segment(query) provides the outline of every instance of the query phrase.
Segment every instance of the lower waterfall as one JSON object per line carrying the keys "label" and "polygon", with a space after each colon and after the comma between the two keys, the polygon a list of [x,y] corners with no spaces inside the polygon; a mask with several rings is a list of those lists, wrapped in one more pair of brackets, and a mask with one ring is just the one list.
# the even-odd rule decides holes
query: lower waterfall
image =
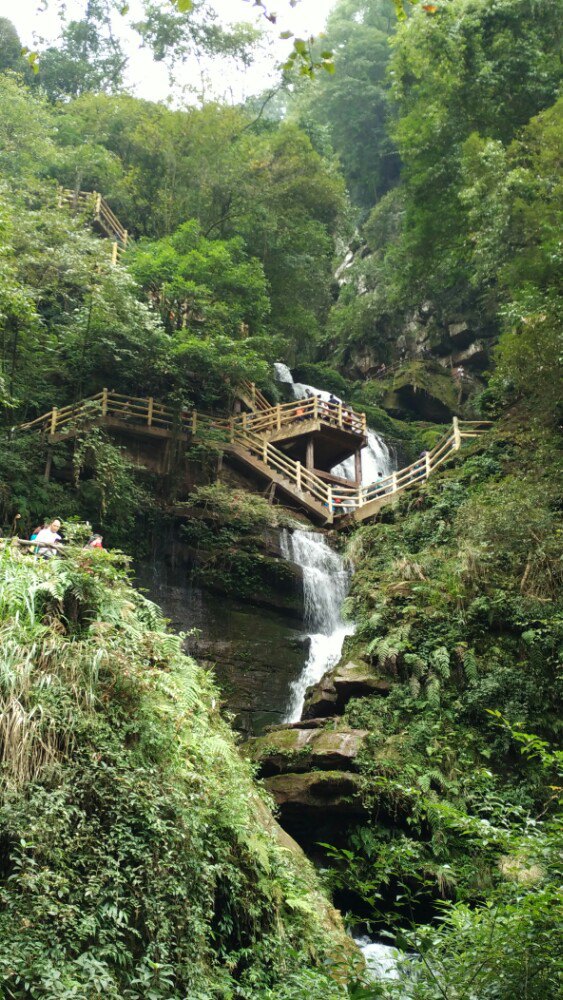
{"label": "lower waterfall", "polygon": [[291,686],[286,722],[294,722],[301,718],[307,688],[320,680],[324,673],[338,662],[345,637],[353,633],[353,626],[342,619],[342,606],[348,591],[350,574],[342,557],[329,546],[324,536],[314,532],[301,530],[289,531],[285,529],[281,536],[281,550],[284,558],[300,566],[303,572],[304,604],[304,618],[310,641],[310,648],[307,662],[301,675]]}

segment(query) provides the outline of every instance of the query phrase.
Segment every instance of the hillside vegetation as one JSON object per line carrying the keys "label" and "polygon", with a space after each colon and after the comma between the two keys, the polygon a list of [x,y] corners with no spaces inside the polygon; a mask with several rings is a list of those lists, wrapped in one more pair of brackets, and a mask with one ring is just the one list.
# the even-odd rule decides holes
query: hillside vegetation
{"label": "hillside vegetation", "polygon": [[260,800],[248,767],[237,753],[230,730],[217,711],[218,695],[210,676],[182,653],[182,638],[167,631],[159,610],[130,586],[122,556],[68,550],[64,559],[39,561],[8,546],[1,552],[1,729],[0,978],[3,996],[149,998],[284,998],[294,996],[292,982],[320,997],[342,995],[332,978],[316,968],[346,968],[349,949],[336,915],[321,895],[305,857],[275,825],[267,803]]}

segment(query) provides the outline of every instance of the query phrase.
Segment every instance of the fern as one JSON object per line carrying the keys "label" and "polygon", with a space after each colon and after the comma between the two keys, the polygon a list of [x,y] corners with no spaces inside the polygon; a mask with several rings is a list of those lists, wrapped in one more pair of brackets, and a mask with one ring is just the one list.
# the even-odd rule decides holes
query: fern
{"label": "fern", "polygon": [[462,652],[461,657],[464,672],[467,679],[470,684],[477,684],[479,674],[478,667],[478,663],[476,655],[474,651],[470,649],[467,649]]}
{"label": "fern", "polygon": [[439,678],[432,674],[431,674],[428,679],[426,686],[426,695],[429,705],[434,708],[438,708],[440,704],[441,687]]}
{"label": "fern", "polygon": [[448,651],[443,645],[433,650],[430,656],[429,661],[435,672],[442,680],[447,680],[450,676],[450,657]]}
{"label": "fern", "polygon": [[411,668],[411,676],[420,680],[424,675],[427,668],[427,662],[417,654],[405,653],[403,658],[405,664]]}

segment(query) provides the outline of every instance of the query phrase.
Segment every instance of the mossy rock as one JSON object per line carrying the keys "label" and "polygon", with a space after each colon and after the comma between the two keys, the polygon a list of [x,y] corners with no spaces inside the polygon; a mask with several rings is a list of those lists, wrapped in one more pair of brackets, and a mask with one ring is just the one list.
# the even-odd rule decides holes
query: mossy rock
{"label": "mossy rock", "polygon": [[360,777],[354,772],[332,771],[310,771],[306,773],[294,772],[276,775],[266,779],[264,783],[273,796],[281,812],[283,822],[284,811],[303,810],[310,814],[319,814],[324,817],[326,811],[343,816],[359,816],[366,813],[362,802]]}
{"label": "mossy rock", "polygon": [[433,362],[411,362],[402,367],[394,376],[382,401],[383,407],[394,416],[399,417],[413,415],[420,419],[441,422],[449,420],[458,410],[458,388],[449,370]]}
{"label": "mossy rock", "polygon": [[308,689],[303,712],[303,719],[339,714],[351,698],[373,695],[387,695],[392,687],[389,679],[381,676],[374,667],[362,660],[354,661],[350,660],[337,665],[333,670],[327,672],[318,684]]}
{"label": "mossy rock", "polygon": [[327,730],[329,729],[294,729],[278,730],[261,737],[250,740],[244,747],[245,754],[259,764],[260,774],[265,777],[289,771],[300,773],[314,769],[327,770],[355,768],[355,761],[362,747],[367,731],[344,728]]}

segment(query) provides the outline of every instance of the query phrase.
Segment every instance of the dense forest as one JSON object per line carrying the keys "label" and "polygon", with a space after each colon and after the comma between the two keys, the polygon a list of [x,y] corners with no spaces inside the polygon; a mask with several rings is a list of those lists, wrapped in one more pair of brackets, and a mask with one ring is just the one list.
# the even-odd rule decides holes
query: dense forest
{"label": "dense forest", "polygon": [[[321,38],[290,38],[275,87],[239,103],[215,99],[146,101],[126,87],[127,54],[114,27],[128,12],[112,0],[87,0],[64,13],[59,40],[28,52],[10,20],[0,17],[0,566],[0,995],[7,998],[147,998],[151,1000],[374,1000],[379,997],[419,1000],[555,1000],[563,987],[561,881],[561,447],[563,132],[561,0],[334,0]],[[150,569],[186,560],[183,607],[194,586],[226,622],[235,600],[251,609],[245,640],[275,613],[307,625],[307,581],[288,539],[308,531],[349,576],[337,610],[343,653],[307,691],[302,718],[262,727],[238,724],[236,701],[220,670],[231,654],[226,640],[209,652],[187,610],[180,631],[142,590]],[[329,392],[342,434],[360,412],[394,471],[426,462],[426,475],[367,519],[338,518],[332,497],[344,480],[324,469],[326,522],[274,477],[267,484],[232,463],[235,420],[256,428],[255,393],[276,413],[276,444],[290,399],[285,365],[295,381]],[[257,2],[258,21],[225,27],[208,1],[143,4],[136,37],[173,71],[202,56],[245,72],[252,65],[271,6]],[[122,420],[168,413],[171,430],[143,450],[107,421],[107,391],[121,401]],[[392,975],[374,975],[355,941],[394,946]],[[17,544],[56,517],[62,521],[60,552]],[[430,478],[430,457],[453,422],[456,451]],[[231,686],[243,688],[258,664],[246,653]],[[274,689],[278,660],[272,631],[267,659]],[[459,426],[487,428],[460,447]],[[84,547],[95,529],[105,537],[102,551]],[[57,414],[71,417],[57,435]]]}

